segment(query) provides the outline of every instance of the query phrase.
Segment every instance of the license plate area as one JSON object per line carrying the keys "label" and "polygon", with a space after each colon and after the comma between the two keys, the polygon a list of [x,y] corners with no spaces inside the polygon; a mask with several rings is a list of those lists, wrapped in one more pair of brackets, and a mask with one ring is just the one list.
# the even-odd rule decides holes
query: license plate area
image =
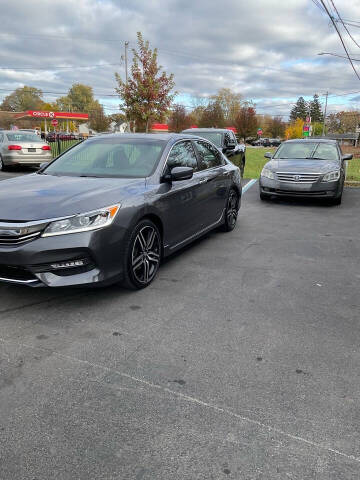
{"label": "license plate area", "polygon": [[31,153],[36,153],[36,148],[28,148],[28,152]]}

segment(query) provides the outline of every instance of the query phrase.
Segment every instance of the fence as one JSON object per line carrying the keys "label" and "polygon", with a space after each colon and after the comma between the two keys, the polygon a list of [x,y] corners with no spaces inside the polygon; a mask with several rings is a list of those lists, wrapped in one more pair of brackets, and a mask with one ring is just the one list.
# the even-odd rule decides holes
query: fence
{"label": "fence", "polygon": [[49,143],[53,157],[54,158],[56,157],[71,147],[83,141],[83,139],[63,139],[58,135],[57,135],[47,139],[48,144]]}

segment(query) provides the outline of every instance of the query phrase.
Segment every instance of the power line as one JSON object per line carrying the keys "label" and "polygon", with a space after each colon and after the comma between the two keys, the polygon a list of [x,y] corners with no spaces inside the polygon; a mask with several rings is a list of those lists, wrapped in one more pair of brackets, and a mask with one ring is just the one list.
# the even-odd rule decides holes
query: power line
{"label": "power line", "polygon": [[360,48],[360,46],[356,40],[354,38],[347,27],[346,26],[339,13],[335,5],[333,0],[330,0],[336,13],[344,28],[353,42],[355,43],[358,48]]}
{"label": "power line", "polygon": [[349,61],[352,67],[354,72],[359,80],[360,80],[360,77],[350,57],[347,49],[345,44],[343,40],[340,32],[333,17],[330,13],[327,7],[324,2],[324,0],[320,0],[325,9],[327,14],[331,20],[332,23],[334,27],[335,28],[341,42],[345,51]]}

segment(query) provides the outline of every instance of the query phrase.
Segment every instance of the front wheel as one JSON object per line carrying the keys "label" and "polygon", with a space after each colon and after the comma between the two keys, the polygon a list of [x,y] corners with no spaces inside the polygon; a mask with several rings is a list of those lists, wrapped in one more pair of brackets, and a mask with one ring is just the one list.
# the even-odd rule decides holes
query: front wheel
{"label": "front wheel", "polygon": [[222,231],[227,232],[231,231],[235,228],[237,220],[238,213],[239,207],[239,195],[235,189],[231,189],[229,193],[227,204],[225,212],[225,219],[224,223],[221,228]]}
{"label": "front wheel", "polygon": [[271,197],[267,194],[263,194],[265,193],[260,192],[260,199],[263,201],[268,201],[270,198]]}
{"label": "front wheel", "polygon": [[141,289],[147,287],[154,279],[157,273],[160,264],[162,248],[162,244],[160,232],[155,224],[149,220],[145,219],[137,224],[130,236],[124,253],[126,262],[123,286],[130,289]]}
{"label": "front wheel", "polygon": [[339,196],[329,200],[329,204],[332,205],[340,205],[342,202],[342,194]]}
{"label": "front wheel", "polygon": [[5,165],[3,160],[0,154],[0,171],[4,171],[5,169]]}

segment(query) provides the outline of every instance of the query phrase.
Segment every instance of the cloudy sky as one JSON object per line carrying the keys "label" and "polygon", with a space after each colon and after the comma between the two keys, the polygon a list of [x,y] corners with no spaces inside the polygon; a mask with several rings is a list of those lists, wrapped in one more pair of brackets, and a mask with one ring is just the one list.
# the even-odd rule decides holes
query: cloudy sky
{"label": "cloudy sky", "polygon": [[[114,94],[114,71],[124,75],[124,42],[128,40],[131,63],[131,48],[136,47],[136,32],[140,30],[152,46],[158,48],[160,62],[166,70],[175,74],[178,102],[192,107],[195,98],[214,94],[220,87],[227,87],[256,102],[258,112],[287,116],[293,101],[300,96],[322,95],[329,90],[330,111],[360,107],[360,83],[346,59],[317,54],[327,52],[344,55],[340,41],[324,11],[314,4],[317,0],[289,0],[282,2],[278,0],[224,0],[220,1],[186,0],[0,0],[1,13],[0,48],[0,100],[18,86],[31,85],[42,89],[46,100],[53,100],[66,93],[73,82],[81,82],[92,86],[97,97],[109,113],[116,112],[118,103]],[[360,44],[360,17],[359,0],[333,0],[342,18],[355,23],[348,27],[355,41]],[[346,44],[360,74],[360,49],[341,28]],[[332,9],[331,0],[324,0]],[[339,95],[350,92],[359,92],[348,95]]]}

